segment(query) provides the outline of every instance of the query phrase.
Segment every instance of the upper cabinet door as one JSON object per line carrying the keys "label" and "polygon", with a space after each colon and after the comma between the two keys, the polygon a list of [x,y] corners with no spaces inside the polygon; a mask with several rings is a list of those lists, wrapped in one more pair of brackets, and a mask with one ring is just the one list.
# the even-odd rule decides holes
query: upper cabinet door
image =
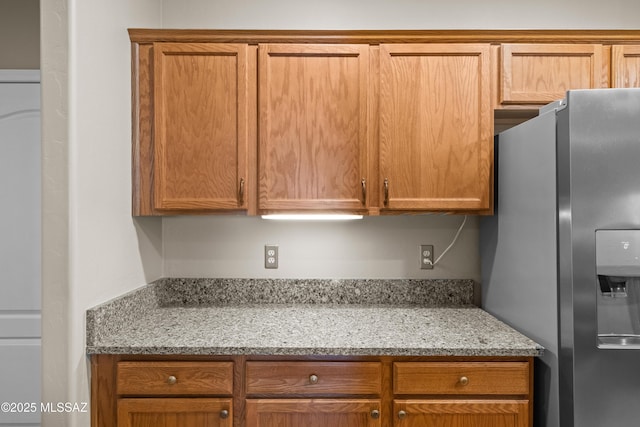
{"label": "upper cabinet door", "polygon": [[369,142],[367,121],[368,116],[369,47],[365,45],[264,44],[259,46],[259,208],[261,212],[276,211],[335,211],[366,212],[368,204],[366,195],[368,146]]}
{"label": "upper cabinet door", "polygon": [[504,106],[511,104],[544,104],[567,97],[565,92],[572,89],[587,89],[605,87],[607,82],[603,72],[602,53],[602,45],[598,44],[502,44],[501,49],[501,61],[500,94],[499,105]]}
{"label": "upper cabinet door", "polygon": [[635,88],[640,87],[640,45],[614,45],[612,48],[612,61],[611,65],[612,73],[612,87],[617,88]]}
{"label": "upper cabinet door", "polygon": [[153,93],[154,117],[154,208],[160,210],[230,210],[247,209],[248,163],[248,91],[247,46],[240,44],[184,43],[154,43]]}
{"label": "upper cabinet door", "polygon": [[379,149],[380,181],[379,185],[383,211],[480,211],[489,209],[493,150],[492,113],[490,95],[489,44],[394,44],[380,46]]}

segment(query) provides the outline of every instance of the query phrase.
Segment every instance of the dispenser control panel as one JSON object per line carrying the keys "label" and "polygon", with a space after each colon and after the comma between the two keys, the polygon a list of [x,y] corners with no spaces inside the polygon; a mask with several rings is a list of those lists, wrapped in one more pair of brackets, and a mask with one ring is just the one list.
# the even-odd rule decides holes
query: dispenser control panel
{"label": "dispenser control panel", "polygon": [[596,230],[597,311],[598,333],[598,348],[605,349],[640,349],[640,230]]}

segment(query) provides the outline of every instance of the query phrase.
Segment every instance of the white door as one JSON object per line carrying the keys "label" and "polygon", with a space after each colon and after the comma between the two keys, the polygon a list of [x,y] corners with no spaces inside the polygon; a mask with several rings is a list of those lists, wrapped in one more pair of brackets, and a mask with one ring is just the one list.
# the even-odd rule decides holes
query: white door
{"label": "white door", "polygon": [[41,263],[40,259],[41,239],[40,84],[39,71],[0,70],[0,406],[0,427],[40,426],[41,352],[40,328],[41,306]]}

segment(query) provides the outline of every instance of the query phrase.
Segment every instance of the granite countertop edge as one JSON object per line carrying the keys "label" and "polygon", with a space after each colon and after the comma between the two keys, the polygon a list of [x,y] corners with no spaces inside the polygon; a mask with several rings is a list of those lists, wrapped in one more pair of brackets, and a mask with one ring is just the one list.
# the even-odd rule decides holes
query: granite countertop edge
{"label": "granite countertop edge", "polygon": [[263,348],[198,347],[106,347],[99,346],[95,347],[87,347],[87,354],[138,355],[215,356],[302,356],[309,357],[318,356],[337,357],[346,356],[361,357],[374,356],[397,357],[403,356],[414,357],[540,357],[544,350],[541,346],[520,349],[500,348],[487,349],[459,348],[406,348],[402,349],[370,348],[322,348],[318,347],[298,348],[283,348],[279,347]]}
{"label": "granite countertop edge", "polygon": [[[541,357],[544,348],[473,304],[473,281],[460,280],[306,281],[271,280],[267,283],[248,280],[186,279],[162,279],[87,311],[87,354],[190,355],[333,356],[452,356],[475,357]],[[397,295],[405,295],[399,301]],[[364,304],[353,303],[364,300]]]}

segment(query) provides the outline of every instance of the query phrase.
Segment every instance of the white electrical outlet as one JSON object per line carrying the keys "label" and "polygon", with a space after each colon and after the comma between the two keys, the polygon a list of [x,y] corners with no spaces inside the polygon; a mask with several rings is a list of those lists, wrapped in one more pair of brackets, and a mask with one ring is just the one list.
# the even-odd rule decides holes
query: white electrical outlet
{"label": "white electrical outlet", "polygon": [[264,264],[266,269],[278,269],[278,245],[265,245],[264,258]]}
{"label": "white electrical outlet", "polygon": [[420,248],[420,269],[433,269],[433,245],[420,245],[419,250]]}

